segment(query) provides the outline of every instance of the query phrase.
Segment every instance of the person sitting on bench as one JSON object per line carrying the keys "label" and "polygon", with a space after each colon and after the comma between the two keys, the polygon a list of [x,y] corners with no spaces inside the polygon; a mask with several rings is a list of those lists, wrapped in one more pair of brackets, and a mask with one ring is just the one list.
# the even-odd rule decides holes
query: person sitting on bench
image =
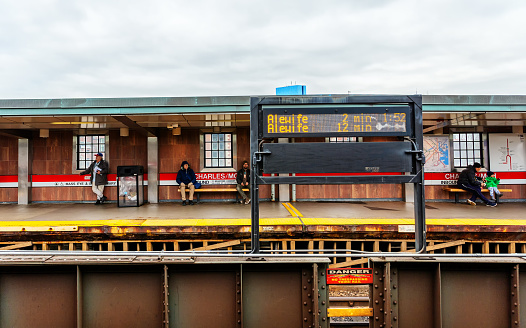
{"label": "person sitting on bench", "polygon": [[237,173],[236,181],[237,183],[236,189],[241,196],[243,200],[241,202],[245,204],[249,204],[250,202],[250,197],[246,195],[243,189],[250,189],[250,172],[249,165],[247,161],[243,161],[242,167]]}
{"label": "person sitting on bench", "polygon": [[189,187],[189,200],[188,204],[194,205],[193,198],[195,188],[194,185],[196,181],[196,176],[194,172],[190,167],[188,161],[183,161],[181,164],[181,168],[177,175],[176,182],[179,184],[182,198],[182,205],[184,206],[187,204],[186,199],[186,192],[185,187]]}
{"label": "person sitting on bench", "polygon": [[460,173],[459,178],[457,182],[458,187],[467,191],[472,192],[472,197],[466,201],[467,203],[475,207],[477,197],[481,199],[488,206],[494,207],[498,204],[489,200],[483,195],[481,190],[482,182],[482,178],[476,176],[476,173],[479,172],[482,167],[480,163],[476,162],[472,165],[470,165]]}

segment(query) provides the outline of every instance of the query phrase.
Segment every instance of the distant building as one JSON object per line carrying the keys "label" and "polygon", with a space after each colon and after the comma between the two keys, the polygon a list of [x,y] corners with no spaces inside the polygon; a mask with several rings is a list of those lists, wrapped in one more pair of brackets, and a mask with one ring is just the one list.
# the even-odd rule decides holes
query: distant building
{"label": "distant building", "polygon": [[280,87],[276,88],[276,95],[306,95],[306,86],[304,85],[292,85],[290,86]]}

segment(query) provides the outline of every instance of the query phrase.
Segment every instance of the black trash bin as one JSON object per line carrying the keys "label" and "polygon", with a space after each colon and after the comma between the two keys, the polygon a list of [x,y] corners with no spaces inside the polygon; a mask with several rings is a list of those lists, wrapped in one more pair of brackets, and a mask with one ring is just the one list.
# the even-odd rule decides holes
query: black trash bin
{"label": "black trash bin", "polygon": [[144,177],[143,179],[144,171],[143,166],[117,166],[117,193],[118,191],[117,203],[118,207],[140,207],[144,202]]}

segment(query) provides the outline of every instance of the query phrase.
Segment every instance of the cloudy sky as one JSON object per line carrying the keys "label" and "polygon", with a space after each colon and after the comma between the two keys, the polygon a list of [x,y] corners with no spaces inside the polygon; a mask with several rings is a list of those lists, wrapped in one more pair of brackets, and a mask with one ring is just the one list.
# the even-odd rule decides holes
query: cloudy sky
{"label": "cloudy sky", "polygon": [[526,0],[493,1],[433,0],[333,0],[323,1],[301,0],[82,0],[0,0],[2,15],[0,22],[0,98],[50,98],[250,95],[275,94],[275,87],[297,84],[307,85],[308,94],[385,93],[409,94],[526,94]]}

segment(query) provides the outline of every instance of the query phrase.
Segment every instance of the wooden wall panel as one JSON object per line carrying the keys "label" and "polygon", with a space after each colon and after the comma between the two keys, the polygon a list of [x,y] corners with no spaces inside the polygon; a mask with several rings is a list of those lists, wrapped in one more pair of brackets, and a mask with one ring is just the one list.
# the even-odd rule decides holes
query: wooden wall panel
{"label": "wooden wall panel", "polygon": [[18,202],[18,189],[16,188],[0,188],[0,203],[7,202]]}
{"label": "wooden wall panel", "polygon": [[[84,202],[82,201],[95,202],[96,200],[96,196],[92,191],[91,186],[87,186],[83,187],[46,187],[32,188],[32,201],[38,202],[45,201],[50,202],[71,201],[75,201]],[[116,201],[117,193],[116,187],[110,186],[105,186],[104,195],[108,197],[108,200]]]}
{"label": "wooden wall panel", "polygon": [[386,185],[388,184],[376,185],[354,184],[352,185],[300,185],[296,186],[296,198],[299,199],[350,199],[354,198],[358,199],[377,198],[403,198],[403,189],[401,185]]}
{"label": "wooden wall panel", "polygon": [[297,199],[351,199],[384,198],[388,199],[393,198],[403,198],[403,190],[402,185],[383,184],[379,185],[354,184],[352,185],[297,185],[296,190],[297,196],[296,194]]}
{"label": "wooden wall panel", "polygon": [[237,166],[234,162],[235,167],[237,170],[241,169],[243,160],[247,160],[249,163],[251,166],[250,145],[250,128],[239,128],[236,130],[237,136]]}
{"label": "wooden wall panel", "polygon": [[16,138],[4,136],[0,136],[0,175],[18,175],[18,139]]}
{"label": "wooden wall panel", "polygon": [[73,135],[72,131],[49,131],[49,138],[41,138],[37,136],[33,139],[33,157],[32,168],[33,174],[72,174],[73,139]]}
{"label": "wooden wall panel", "polygon": [[170,130],[161,131],[159,139],[159,162],[160,164],[159,173],[175,173],[179,171],[182,161],[188,161],[194,171],[199,172],[200,148],[199,138],[200,134],[199,129],[183,129],[181,135],[177,136],[173,136]]}
{"label": "wooden wall panel", "polygon": [[117,173],[117,166],[132,166],[139,165],[144,167],[145,173],[147,172],[147,140],[146,136],[140,134],[133,130],[129,130],[129,137],[120,137],[120,131],[116,131],[110,131],[109,138],[109,158],[107,158],[110,165],[110,173]]}

